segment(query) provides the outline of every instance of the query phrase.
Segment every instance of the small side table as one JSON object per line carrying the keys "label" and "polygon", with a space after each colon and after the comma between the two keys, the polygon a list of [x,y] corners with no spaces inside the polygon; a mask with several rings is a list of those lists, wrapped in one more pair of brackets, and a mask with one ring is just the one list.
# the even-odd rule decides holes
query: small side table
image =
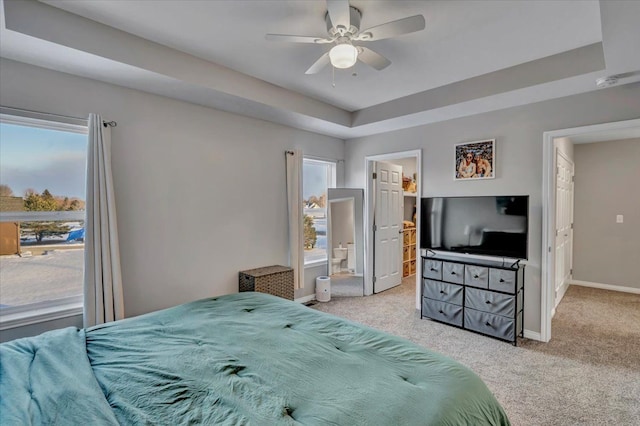
{"label": "small side table", "polygon": [[281,297],[290,300],[294,300],[294,277],[292,268],[278,265],[273,265],[239,272],[239,292],[249,291],[253,291],[265,293]]}

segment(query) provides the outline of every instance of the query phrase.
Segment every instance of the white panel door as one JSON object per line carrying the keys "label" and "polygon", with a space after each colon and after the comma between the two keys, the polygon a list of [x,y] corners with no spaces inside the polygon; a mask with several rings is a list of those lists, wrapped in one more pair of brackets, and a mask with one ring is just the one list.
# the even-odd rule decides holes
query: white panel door
{"label": "white panel door", "polygon": [[374,185],[375,191],[374,226],[374,294],[386,290],[400,284],[402,277],[402,251],[403,209],[402,167],[391,163],[377,162],[374,169],[375,173]]}
{"label": "white panel door", "polygon": [[557,307],[565,293],[572,277],[573,208],[574,194],[574,185],[573,181],[574,169],[574,164],[560,150],[556,150],[556,227],[555,250],[555,280],[554,307]]}

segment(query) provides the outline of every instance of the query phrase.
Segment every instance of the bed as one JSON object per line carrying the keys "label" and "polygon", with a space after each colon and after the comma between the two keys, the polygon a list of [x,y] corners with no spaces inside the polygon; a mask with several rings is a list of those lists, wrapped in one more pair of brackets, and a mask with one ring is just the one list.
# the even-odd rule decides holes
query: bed
{"label": "bed", "polygon": [[84,329],[66,328],[0,345],[0,425],[52,424],[79,425],[173,425],[186,424],[255,425],[509,425],[506,414],[480,378],[459,363],[394,336],[266,294],[248,292],[201,300],[141,316]]}

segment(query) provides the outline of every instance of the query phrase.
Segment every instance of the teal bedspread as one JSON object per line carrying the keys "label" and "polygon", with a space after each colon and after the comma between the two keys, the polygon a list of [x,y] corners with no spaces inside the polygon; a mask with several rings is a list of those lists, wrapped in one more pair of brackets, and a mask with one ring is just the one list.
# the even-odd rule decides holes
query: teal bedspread
{"label": "teal bedspread", "polygon": [[118,425],[116,418],[95,378],[85,350],[85,331],[68,328],[46,333],[37,337],[22,339],[0,345],[0,426],[16,425]]}
{"label": "teal bedspread", "polygon": [[171,425],[188,424],[243,425],[507,425],[505,413],[481,380],[468,369],[452,360],[419,347],[405,340],[275,297],[258,293],[240,293],[195,302],[125,320],[81,330],[67,329],[0,345],[0,424],[78,424]]}

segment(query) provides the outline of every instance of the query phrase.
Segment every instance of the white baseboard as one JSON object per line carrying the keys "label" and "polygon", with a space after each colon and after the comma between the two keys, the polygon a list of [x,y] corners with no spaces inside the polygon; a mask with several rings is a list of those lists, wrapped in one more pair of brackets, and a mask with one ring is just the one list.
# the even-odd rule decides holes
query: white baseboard
{"label": "white baseboard", "polygon": [[538,341],[542,341],[541,335],[539,332],[535,332],[528,330],[525,329],[523,333],[525,338]]}
{"label": "white baseboard", "polygon": [[293,301],[300,303],[306,303],[317,299],[315,294],[311,294],[311,295],[304,296],[296,299]]}
{"label": "white baseboard", "polygon": [[595,288],[613,291],[623,292],[627,293],[640,294],[640,288],[636,288],[621,286],[605,284],[585,281],[577,280],[572,280],[571,283],[573,285]]}

